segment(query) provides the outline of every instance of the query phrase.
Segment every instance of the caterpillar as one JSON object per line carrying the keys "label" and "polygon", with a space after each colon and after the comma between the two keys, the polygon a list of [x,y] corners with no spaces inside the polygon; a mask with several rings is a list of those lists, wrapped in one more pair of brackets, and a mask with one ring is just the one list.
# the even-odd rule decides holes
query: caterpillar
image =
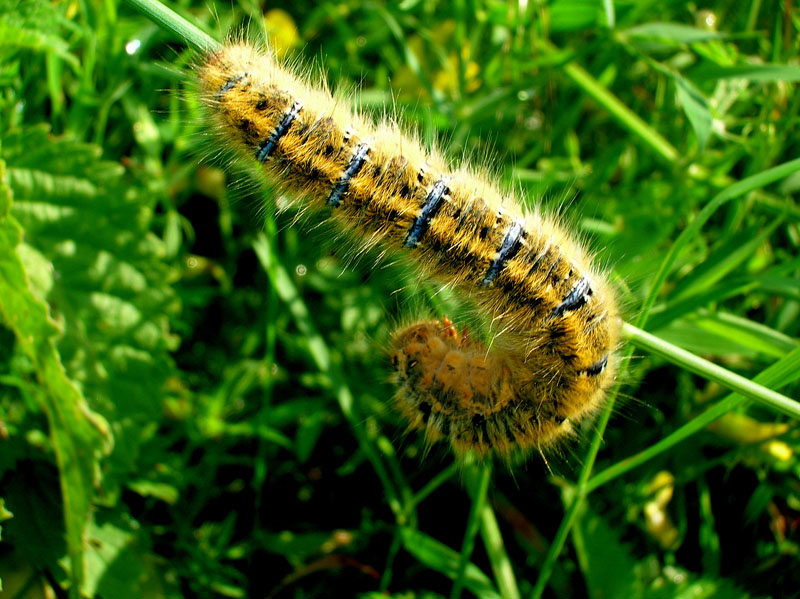
{"label": "caterpillar", "polygon": [[445,438],[458,456],[471,451],[481,456],[496,455],[505,457],[549,447],[574,433],[574,424],[597,411],[615,378],[620,320],[612,290],[584,252],[556,223],[537,212],[527,214],[518,203],[468,166],[452,168],[392,122],[375,124],[335,99],[325,87],[315,85],[281,65],[272,54],[237,41],[204,55],[197,66],[199,93],[225,143],[262,168],[270,180],[311,210],[322,211],[342,228],[371,243],[379,243],[410,255],[422,272],[454,286],[476,302],[503,331],[490,348],[464,331],[460,333],[449,319],[419,322],[395,332],[391,344],[392,379],[397,387],[394,402],[410,428],[421,430],[429,444]]}

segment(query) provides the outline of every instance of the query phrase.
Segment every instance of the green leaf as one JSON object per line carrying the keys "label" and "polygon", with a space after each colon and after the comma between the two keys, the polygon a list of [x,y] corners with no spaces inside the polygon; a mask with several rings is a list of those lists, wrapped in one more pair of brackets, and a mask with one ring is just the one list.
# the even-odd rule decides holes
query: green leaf
{"label": "green leaf", "polygon": [[749,65],[723,66],[719,65],[708,66],[697,70],[695,74],[696,78],[705,80],[739,78],[757,82],[770,82],[781,81],[796,82],[800,81],[800,67],[795,65],[779,64],[753,64]]}
{"label": "green leaf", "polygon": [[173,485],[161,482],[142,479],[137,479],[127,483],[126,487],[144,497],[154,497],[163,501],[169,504],[174,504],[178,501],[179,495],[178,489]]}
{"label": "green leaf", "polygon": [[[166,252],[162,242],[148,231],[154,214],[145,197],[123,179],[124,171],[120,164],[101,160],[101,148],[65,137],[53,137],[43,125],[6,134],[2,150],[9,163],[9,180],[16,196],[13,213],[24,226],[26,243],[36,251],[20,255],[33,259],[28,264],[37,273],[53,274],[51,284],[44,287],[42,297],[56,304],[65,328],[57,343],[64,365],[80,384],[93,409],[102,414],[115,428],[114,452],[104,464],[104,501],[111,503],[135,465],[141,444],[157,431],[153,416],[162,414],[166,382],[175,372],[170,352],[176,341],[169,332],[168,314],[179,309],[170,283],[176,276],[164,259]],[[47,268],[42,268],[41,257],[47,260]]]}
{"label": "green leaf", "polygon": [[[13,513],[8,510],[5,505],[5,499],[2,497],[0,497],[0,523],[1,523],[13,517]],[[2,526],[0,526],[0,540],[2,540]]]}
{"label": "green leaf", "polygon": [[354,538],[354,534],[345,530],[326,531],[301,533],[287,530],[276,533],[267,533],[259,534],[259,543],[266,550],[285,557],[295,568],[299,568],[317,555],[330,552],[344,545],[348,545]]}
{"label": "green leaf", "polygon": [[[452,579],[457,575],[459,563],[459,553],[421,532],[404,526],[400,531],[404,548],[422,563]],[[499,594],[489,578],[476,566],[470,562],[466,567],[464,578],[464,587],[482,599],[501,599]]]}
{"label": "green leaf", "polygon": [[[629,471],[643,464],[692,436],[723,415],[735,409],[746,401],[745,397],[736,393],[732,393],[666,437],[644,450],[609,467],[592,477],[587,485],[590,490],[601,486]],[[800,376],[800,347],[773,364],[753,378],[754,383],[775,389],[779,389],[796,381]]]}
{"label": "green leaf", "polygon": [[782,297],[798,301],[800,301],[800,287],[797,283],[797,279],[788,277],[775,276],[768,273],[766,274],[753,277],[753,279],[759,283],[763,291]]}
{"label": "green leaf", "polygon": [[575,31],[588,28],[598,23],[599,18],[603,15],[601,2],[597,0],[554,0],[549,6],[551,27],[552,31],[562,32]]}
{"label": "green leaf", "polygon": [[655,300],[668,276],[675,264],[676,260],[688,246],[689,242],[697,235],[709,218],[726,203],[740,196],[770,184],[800,170],[800,159],[793,159],[731,184],[709,201],[695,218],[681,233],[671,246],[653,278],[653,283],[644,302],[637,322],[642,326],[647,318]]}
{"label": "green leaf", "polygon": [[578,519],[573,530],[573,537],[579,558],[579,562],[591,597],[604,598],[634,598],[643,596],[643,585],[637,574],[637,563],[630,550],[621,543],[615,531],[601,518],[587,508],[582,517]]}
{"label": "green leaf", "polygon": [[141,585],[145,578],[145,565],[143,548],[138,540],[137,531],[139,524],[123,513],[121,514],[116,511],[112,513],[99,512],[92,521],[87,531],[88,547],[86,554],[86,579],[82,593],[87,597],[107,597],[117,599],[137,599],[143,596],[144,590]]}
{"label": "green leaf", "polygon": [[59,331],[50,317],[47,305],[33,296],[29,288],[24,268],[16,252],[23,231],[8,211],[11,201],[11,192],[6,183],[5,163],[0,160],[0,213],[5,215],[0,222],[0,313],[6,326],[14,331],[19,348],[31,360],[41,387],[37,397],[48,419],[52,441],[59,467],[68,552],[71,560],[72,593],[76,597],[84,578],[83,556],[85,540],[85,530],[97,480],[98,459],[108,448],[110,435],[106,421],[89,408],[83,396],[65,371],[55,344],[55,339]]}
{"label": "green leaf", "polygon": [[781,224],[781,220],[777,220],[767,227],[751,227],[733,235],[713,251],[685,277],[677,285],[670,298],[672,300],[679,300],[695,294],[700,294],[741,266],[746,260],[752,256],[763,243],[775,230]]}
{"label": "green leaf", "polygon": [[576,541],[579,559],[591,597],[606,599],[632,599],[636,598],[659,599],[691,598],[698,597],[706,599],[738,599],[748,596],[732,582],[725,579],[697,578],[689,572],[669,565],[637,560],[631,550],[620,540],[618,532],[606,523],[606,519],[588,509],[576,525]]}
{"label": "green leaf", "polygon": [[319,437],[323,429],[325,421],[328,416],[328,412],[323,411],[304,415],[300,420],[295,440],[298,459],[302,464],[310,458]]}
{"label": "green leaf", "polygon": [[719,338],[723,345],[727,342],[733,347],[741,348],[740,353],[757,352],[769,357],[778,358],[783,357],[798,347],[797,340],[762,324],[724,312],[717,313],[702,313],[687,319],[688,323]]}
{"label": "green leaf", "polygon": [[743,346],[704,328],[699,326],[694,316],[673,321],[667,326],[659,330],[658,335],[662,339],[694,354],[723,356],[738,355],[753,355],[747,347]]}
{"label": "green leaf", "polygon": [[694,130],[698,140],[699,152],[703,151],[711,132],[713,120],[708,102],[699,90],[688,80],[676,73],[671,74],[676,85],[677,94],[680,104],[691,124]]}
{"label": "green leaf", "polygon": [[650,327],[653,331],[657,331],[678,318],[695,312],[716,302],[720,302],[732,297],[743,295],[758,289],[759,283],[748,278],[744,280],[738,279],[719,283],[701,293],[691,295],[679,300],[670,300],[668,304],[659,306],[652,314],[650,321]]}
{"label": "green leaf", "polygon": [[706,578],[695,579],[688,571],[677,568],[669,572],[669,575],[664,575],[657,579],[658,585],[647,594],[648,599],[744,599],[750,596],[730,580]]}
{"label": "green leaf", "polygon": [[68,45],[64,40],[56,36],[34,29],[27,29],[0,22],[0,39],[3,46],[40,52],[51,52],[66,60],[72,67],[77,67],[78,61],[76,57],[68,51]]}
{"label": "green leaf", "polygon": [[677,23],[657,22],[652,22],[629,28],[621,32],[626,36],[635,40],[651,41],[679,45],[726,38],[725,34]]}
{"label": "green leaf", "polygon": [[[661,338],[644,331],[624,322],[622,328],[623,335],[638,347],[644,348],[656,355],[660,356],[685,369],[724,386],[773,410],[782,412],[794,418],[800,418],[800,403],[761,384],[761,375],[751,380],[706,360]],[[774,365],[782,364],[785,359],[796,363],[799,348],[798,347]],[[706,412],[713,412],[713,408]],[[727,399],[717,406],[725,403]]]}
{"label": "green leaf", "polygon": [[58,26],[62,19],[58,10],[51,3],[25,2],[2,2],[0,8],[0,56],[6,57],[21,50],[29,51],[57,56],[74,68],[78,68],[78,59],[69,50],[69,44],[62,36]]}

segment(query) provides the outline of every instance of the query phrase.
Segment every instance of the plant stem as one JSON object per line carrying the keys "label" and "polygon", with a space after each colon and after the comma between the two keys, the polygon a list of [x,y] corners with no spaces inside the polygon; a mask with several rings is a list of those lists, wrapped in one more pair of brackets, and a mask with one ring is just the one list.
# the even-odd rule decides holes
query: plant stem
{"label": "plant stem", "polygon": [[174,33],[186,42],[198,49],[205,52],[219,48],[220,44],[209,35],[157,0],[127,0],[128,3],[160,26]]}
{"label": "plant stem", "polygon": [[271,246],[262,232],[252,246],[261,265],[280,298],[288,308],[298,328],[306,338],[308,351],[317,368],[332,380],[331,390],[336,397],[341,410],[351,427],[362,450],[371,463],[383,485],[389,505],[396,516],[405,517],[399,492],[388,473],[379,453],[368,437],[360,418],[355,411],[353,394],[345,382],[342,374],[333,359],[325,340],[316,329],[309,309],[300,295],[290,276],[282,265],[275,260],[271,253]]}
{"label": "plant stem", "polygon": [[[669,449],[699,431],[724,414],[735,409],[746,400],[741,394],[730,394],[698,416],[652,446],[611,466],[600,472],[590,479],[587,485],[588,493],[646,462]],[[789,354],[760,373],[755,377],[754,382],[772,387],[779,388],[792,382],[800,377],[800,347]]]}
{"label": "plant stem", "polygon": [[451,478],[458,471],[459,467],[458,463],[455,462],[440,472],[419,491],[415,494],[407,504],[407,509],[412,509],[426,498],[445,482]]}
{"label": "plant stem", "polygon": [[623,323],[623,333],[631,343],[665,359],[687,370],[724,386],[729,389],[758,402],[773,410],[781,412],[800,420],[800,403],[693,354],[627,323]]}
{"label": "plant stem", "polygon": [[480,465],[478,471],[479,480],[474,487],[471,507],[459,559],[458,568],[451,593],[450,599],[459,599],[463,589],[465,572],[474,548],[475,540],[478,530],[491,476],[491,468],[488,462]]}
{"label": "plant stem", "polygon": [[489,503],[485,503],[481,516],[481,536],[494,574],[498,589],[503,599],[520,599],[520,594],[508,554],[505,549],[502,537],[494,511]]}
{"label": "plant stem", "polygon": [[[531,599],[540,599],[552,574],[552,572],[583,501],[587,493],[587,484],[603,439],[603,435],[613,411],[619,387],[619,385],[610,393],[607,404],[599,419],[593,439],[581,470],[572,501],[568,507],[542,565],[535,585],[529,597]],[[631,354],[629,349],[626,358]]]}
{"label": "plant stem", "polygon": [[[574,60],[563,65],[563,70],[566,75],[587,94],[610,113],[621,125],[650,147],[660,159],[669,164],[676,164],[680,162],[680,153],[669,141],[622,102]],[[540,46],[549,53],[555,53],[560,50],[548,41],[540,40]]]}

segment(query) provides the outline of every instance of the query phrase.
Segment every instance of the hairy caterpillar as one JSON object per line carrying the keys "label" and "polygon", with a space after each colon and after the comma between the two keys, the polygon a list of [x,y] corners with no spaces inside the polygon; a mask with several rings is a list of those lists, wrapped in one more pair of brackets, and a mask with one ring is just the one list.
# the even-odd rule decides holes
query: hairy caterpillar
{"label": "hairy caterpillar", "polygon": [[538,214],[526,214],[514,200],[504,196],[489,182],[466,167],[450,170],[440,157],[428,153],[391,123],[373,124],[277,63],[274,57],[238,42],[206,54],[197,68],[200,92],[220,132],[240,153],[261,164],[269,178],[312,209],[325,209],[339,225],[360,235],[369,243],[381,242],[412,254],[422,270],[463,290],[506,330],[491,349],[457,331],[450,321],[418,323],[395,333],[392,350],[393,378],[398,387],[395,401],[412,429],[422,429],[430,442],[446,437],[455,451],[505,455],[546,447],[570,434],[574,422],[596,411],[615,376],[619,318],[612,292],[583,252],[557,225]]}

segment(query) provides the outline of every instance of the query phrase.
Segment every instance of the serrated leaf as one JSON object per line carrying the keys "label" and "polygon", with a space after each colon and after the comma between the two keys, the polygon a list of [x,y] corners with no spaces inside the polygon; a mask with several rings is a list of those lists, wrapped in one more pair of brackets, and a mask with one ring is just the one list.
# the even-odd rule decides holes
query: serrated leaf
{"label": "serrated leaf", "polygon": [[613,529],[597,514],[586,508],[584,516],[577,521],[579,544],[580,562],[592,597],[607,599],[633,599],[640,597],[650,599],[700,598],[709,599],[740,599],[748,596],[728,579],[696,578],[690,573],[673,566],[662,566],[662,573],[651,579],[653,573],[647,572],[653,567],[635,559],[633,554],[620,539],[618,533]]}
{"label": "serrated leaf", "polygon": [[583,571],[587,586],[591,592],[591,597],[608,599],[619,598],[634,598],[643,596],[643,585],[636,572],[637,563],[629,550],[620,541],[616,533],[602,519],[587,508],[584,514],[577,522],[576,545],[580,556],[579,563]]}
{"label": "serrated leaf", "polygon": [[65,328],[58,345],[64,364],[81,385],[93,408],[102,413],[115,427],[116,447],[105,466],[105,501],[113,501],[128,472],[134,468],[140,444],[156,431],[153,425],[161,414],[166,379],[174,373],[170,350],[176,344],[168,329],[167,313],[177,308],[169,266],[162,261],[166,253],[161,241],[148,231],[152,213],[133,187],[123,185],[121,164],[101,160],[101,148],[66,138],[53,138],[46,127],[39,126],[6,134],[2,152],[10,162],[10,181],[18,198],[13,211],[25,228],[26,242],[49,261],[54,280],[46,298],[57,306]]}
{"label": "serrated leaf", "polygon": [[0,313],[6,326],[13,330],[20,350],[29,358],[35,369],[40,388],[37,398],[48,419],[51,437],[59,468],[67,544],[72,566],[71,574],[74,588],[80,588],[84,578],[83,557],[86,524],[95,490],[98,459],[107,447],[110,436],[106,422],[97,414],[90,410],[83,396],[66,373],[55,345],[55,339],[59,331],[49,316],[48,307],[30,292],[24,267],[16,251],[23,231],[8,212],[12,196],[6,182],[4,161],[0,160],[0,203],[4,216],[0,222]]}
{"label": "serrated leaf", "polygon": [[[67,62],[73,67],[77,67],[78,63],[76,56],[69,52],[69,46],[67,42],[57,35],[43,30],[38,27],[33,27],[31,16],[23,16],[15,15],[11,12],[5,12],[0,20],[0,48],[13,50],[22,49],[36,52],[53,53]],[[47,19],[34,19],[38,21],[37,25],[47,23]],[[42,12],[48,12],[46,7]]]}
{"label": "serrated leaf", "polygon": [[107,597],[117,599],[137,599],[143,596],[141,585],[144,572],[142,550],[137,541],[137,523],[124,515],[114,514],[107,516],[97,514],[87,529],[88,548],[86,554],[86,579],[82,593],[87,597]]}

